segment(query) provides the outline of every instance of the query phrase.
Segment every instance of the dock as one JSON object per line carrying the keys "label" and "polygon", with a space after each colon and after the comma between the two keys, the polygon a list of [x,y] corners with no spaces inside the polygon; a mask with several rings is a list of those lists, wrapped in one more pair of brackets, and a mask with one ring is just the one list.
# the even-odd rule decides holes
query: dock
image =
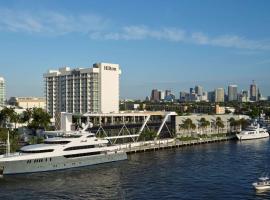
{"label": "dock", "polygon": [[160,150],[167,149],[179,148],[187,146],[200,145],[210,143],[214,143],[227,141],[235,139],[235,136],[227,136],[225,137],[220,137],[206,138],[202,138],[194,140],[185,141],[181,141],[178,139],[171,139],[173,138],[167,139],[163,139],[152,141],[145,141],[132,143],[117,145],[117,149],[125,151],[128,154],[132,154],[136,153],[152,151],[156,151]]}

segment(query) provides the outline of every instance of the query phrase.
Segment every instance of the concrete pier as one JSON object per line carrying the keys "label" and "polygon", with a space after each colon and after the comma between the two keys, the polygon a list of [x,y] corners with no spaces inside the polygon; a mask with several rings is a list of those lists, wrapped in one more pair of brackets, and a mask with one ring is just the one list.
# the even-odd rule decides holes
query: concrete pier
{"label": "concrete pier", "polygon": [[228,141],[236,138],[234,137],[236,136],[228,136],[224,137],[219,137],[209,138],[194,140],[185,141],[181,141],[177,139],[165,139],[152,141],[138,142],[125,144],[117,145],[117,149],[125,151],[128,154],[138,153],[141,152],[154,151],[166,149],[180,148],[180,147],[196,145],[211,143],[221,142]]}

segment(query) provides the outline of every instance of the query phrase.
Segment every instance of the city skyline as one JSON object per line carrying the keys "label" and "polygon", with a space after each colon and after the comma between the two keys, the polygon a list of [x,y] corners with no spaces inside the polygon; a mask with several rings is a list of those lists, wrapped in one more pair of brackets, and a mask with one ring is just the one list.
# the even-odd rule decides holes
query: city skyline
{"label": "city skyline", "polygon": [[231,84],[237,84],[239,88],[247,90],[252,80],[255,80],[263,96],[270,96],[270,84],[268,78],[270,71],[269,63],[270,45],[269,38],[270,28],[264,25],[269,23],[269,1],[230,1],[222,2],[204,1],[202,5],[200,1],[170,1],[171,3],[156,1],[121,2],[121,1],[106,2],[106,8],[103,1],[79,2],[67,1],[63,4],[55,1],[41,1],[37,3],[33,1],[0,1],[0,33],[1,43],[0,52],[2,56],[0,63],[0,76],[5,77],[7,96],[44,96],[44,88],[42,75],[49,69],[67,66],[72,68],[81,67],[88,67],[97,62],[119,63],[123,72],[120,83],[120,98],[127,98],[144,99],[152,88],[169,89],[177,93],[195,85],[202,85],[207,92],[220,87],[226,88]]}

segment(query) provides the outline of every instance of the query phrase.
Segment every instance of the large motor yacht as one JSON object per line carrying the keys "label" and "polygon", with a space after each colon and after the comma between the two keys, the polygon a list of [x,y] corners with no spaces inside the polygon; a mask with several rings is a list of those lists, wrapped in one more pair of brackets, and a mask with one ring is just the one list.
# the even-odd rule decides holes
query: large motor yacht
{"label": "large motor yacht", "polygon": [[266,128],[260,127],[260,125],[258,124],[253,124],[251,125],[244,130],[242,131],[238,134],[236,134],[237,138],[240,140],[245,140],[256,139],[269,137],[269,133],[268,133]]}
{"label": "large motor yacht", "polygon": [[108,140],[95,137],[93,133],[78,131],[63,135],[62,137],[48,138],[42,144],[28,145],[21,148],[19,152],[12,154],[8,153],[5,155],[0,155],[0,175],[16,174],[23,173],[31,173],[36,172],[58,170],[91,165],[122,160],[128,159],[125,152],[118,150],[114,147],[108,145]]}

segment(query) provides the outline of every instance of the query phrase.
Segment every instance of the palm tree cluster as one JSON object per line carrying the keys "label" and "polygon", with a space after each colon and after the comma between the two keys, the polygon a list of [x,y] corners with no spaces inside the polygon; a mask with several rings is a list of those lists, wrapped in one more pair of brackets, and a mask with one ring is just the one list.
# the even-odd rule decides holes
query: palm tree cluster
{"label": "palm tree cluster", "polygon": [[247,120],[243,118],[242,118],[238,120],[237,120],[232,117],[229,119],[230,127],[230,132],[235,132],[241,128],[243,129],[247,127],[249,123],[248,120]]}
{"label": "palm tree cluster", "polygon": [[210,122],[203,117],[199,120],[200,128],[202,129],[203,133],[205,129],[210,126]]}
{"label": "palm tree cluster", "polygon": [[218,131],[218,135],[220,133],[220,129],[223,129],[225,127],[223,122],[221,118],[219,117],[217,117],[215,123],[216,127]]}
{"label": "palm tree cluster", "polygon": [[[191,119],[188,118],[184,120],[182,124],[179,124],[179,130],[188,130],[188,133],[190,133],[190,131],[196,129],[196,126]],[[198,129],[199,127],[202,131],[203,133],[211,125],[210,121],[206,120],[203,116],[199,121],[198,119]],[[220,129],[223,129],[225,127],[224,123],[220,117],[217,117],[215,121],[214,122],[214,126],[217,130],[219,134],[220,133]]]}
{"label": "palm tree cluster", "polygon": [[196,127],[196,126],[190,118],[188,118],[184,120],[182,124],[179,125],[179,129],[188,130],[189,134],[190,132],[190,131],[195,129]]}
{"label": "palm tree cluster", "polygon": [[36,129],[40,128],[44,128],[44,129],[48,128],[48,127],[50,123],[50,118],[49,114],[42,109],[40,108],[27,109],[20,114],[16,113],[14,108],[10,108],[6,107],[0,111],[0,127],[5,128],[10,124],[8,123],[14,123],[16,130],[18,122],[19,123],[22,124],[27,123],[27,126],[30,128]]}

